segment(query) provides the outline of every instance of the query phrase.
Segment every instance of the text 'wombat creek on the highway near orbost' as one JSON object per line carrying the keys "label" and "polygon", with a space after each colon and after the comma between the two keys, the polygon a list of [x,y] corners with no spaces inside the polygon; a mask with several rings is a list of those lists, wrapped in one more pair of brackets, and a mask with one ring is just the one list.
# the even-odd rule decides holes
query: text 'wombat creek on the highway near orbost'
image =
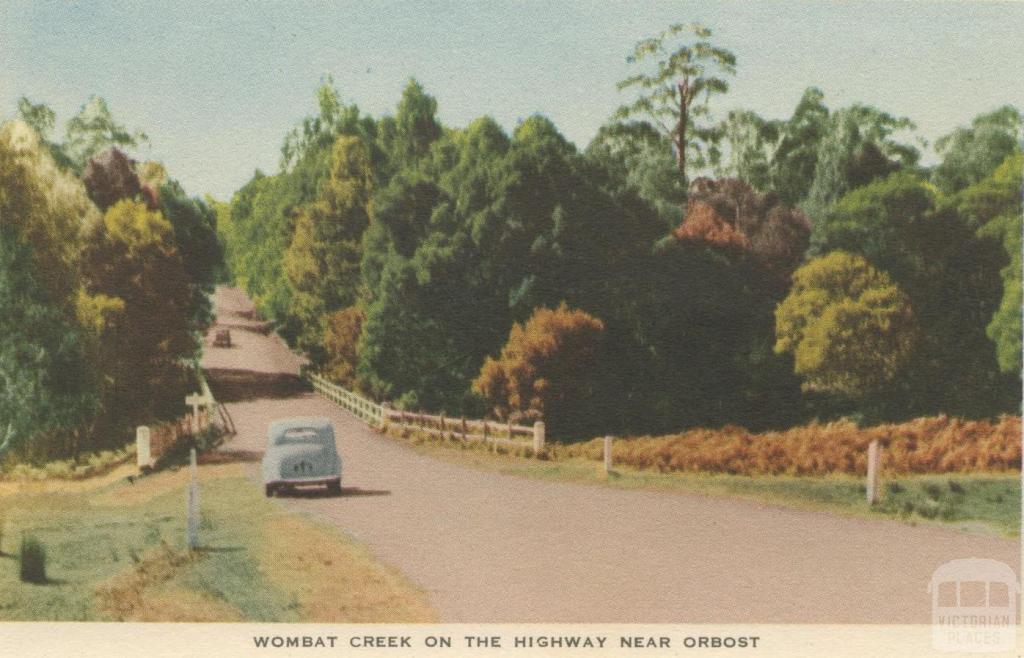
{"label": "text 'wombat creek on the highway near orbost'", "polygon": [[554,636],[544,635],[519,635],[508,637],[491,635],[478,636],[468,635],[456,638],[451,636],[428,636],[414,640],[412,636],[402,635],[384,635],[380,636],[354,636],[340,640],[339,636],[253,636],[256,648],[324,648],[340,646],[355,648],[411,648],[416,645],[432,648],[449,648],[455,646],[475,649],[506,648],[622,648],[640,649],[645,648],[669,649],[674,648],[757,648],[760,637],[756,636],[623,636],[577,635]]}

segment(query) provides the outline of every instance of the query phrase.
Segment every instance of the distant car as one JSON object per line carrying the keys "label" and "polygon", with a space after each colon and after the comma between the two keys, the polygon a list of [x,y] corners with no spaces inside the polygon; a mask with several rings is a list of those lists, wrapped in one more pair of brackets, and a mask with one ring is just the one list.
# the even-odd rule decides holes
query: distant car
{"label": "distant car", "polygon": [[267,446],[262,462],[262,472],[266,496],[271,497],[280,492],[303,486],[326,486],[328,492],[337,495],[341,493],[341,479],[342,461],[337,451],[333,426],[327,418],[289,418],[276,421],[269,425]]}
{"label": "distant car", "polygon": [[216,331],[214,338],[213,345],[215,347],[231,347],[231,334],[229,329],[222,329]]}

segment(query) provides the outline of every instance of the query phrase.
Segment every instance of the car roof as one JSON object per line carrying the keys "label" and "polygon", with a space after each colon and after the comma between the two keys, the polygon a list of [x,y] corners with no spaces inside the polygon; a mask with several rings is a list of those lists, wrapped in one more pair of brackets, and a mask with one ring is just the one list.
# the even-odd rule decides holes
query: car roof
{"label": "car roof", "polygon": [[333,426],[329,419],[322,417],[293,417],[289,418],[276,420],[269,424],[267,432],[270,437],[279,435],[290,430],[298,430],[307,429],[319,432],[329,432],[333,433]]}

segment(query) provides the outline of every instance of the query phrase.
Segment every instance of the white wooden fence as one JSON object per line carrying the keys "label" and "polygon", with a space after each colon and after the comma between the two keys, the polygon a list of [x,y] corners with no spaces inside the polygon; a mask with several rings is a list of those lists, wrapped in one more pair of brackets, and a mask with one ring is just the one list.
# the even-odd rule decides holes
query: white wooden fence
{"label": "white wooden fence", "polygon": [[532,427],[491,420],[448,417],[444,415],[435,415],[392,409],[387,404],[379,404],[329,381],[314,373],[304,374],[312,385],[321,395],[345,408],[372,426],[382,430],[390,426],[451,438],[457,438],[467,441],[480,441],[493,445],[506,445],[516,447],[531,447],[536,452],[543,450],[545,443],[545,427],[543,421],[537,421]]}
{"label": "white wooden fence", "polygon": [[383,428],[386,418],[385,407],[329,381],[314,373],[306,373],[306,376],[314,388],[323,396],[341,406],[362,419],[370,425],[377,428]]}

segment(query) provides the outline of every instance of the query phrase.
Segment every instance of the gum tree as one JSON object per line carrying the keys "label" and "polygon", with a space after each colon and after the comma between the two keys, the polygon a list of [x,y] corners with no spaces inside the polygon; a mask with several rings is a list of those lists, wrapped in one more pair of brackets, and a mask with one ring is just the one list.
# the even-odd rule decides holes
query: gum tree
{"label": "gum tree", "polygon": [[[688,149],[695,150],[699,158],[703,155],[693,138],[711,141],[715,128],[698,124],[699,119],[708,115],[708,105],[711,95],[728,92],[727,75],[734,75],[736,59],[733,53],[710,43],[711,30],[703,25],[695,23],[690,25],[674,24],[657,36],[644,39],[637,43],[632,54],[626,58],[628,63],[642,65],[651,62],[655,64],[653,71],[636,74],[618,83],[618,90],[636,88],[639,96],[631,103],[620,107],[615,116],[618,120],[640,115],[651,119],[671,139],[675,152],[680,179],[686,180]],[[694,41],[677,42],[692,35]]]}

